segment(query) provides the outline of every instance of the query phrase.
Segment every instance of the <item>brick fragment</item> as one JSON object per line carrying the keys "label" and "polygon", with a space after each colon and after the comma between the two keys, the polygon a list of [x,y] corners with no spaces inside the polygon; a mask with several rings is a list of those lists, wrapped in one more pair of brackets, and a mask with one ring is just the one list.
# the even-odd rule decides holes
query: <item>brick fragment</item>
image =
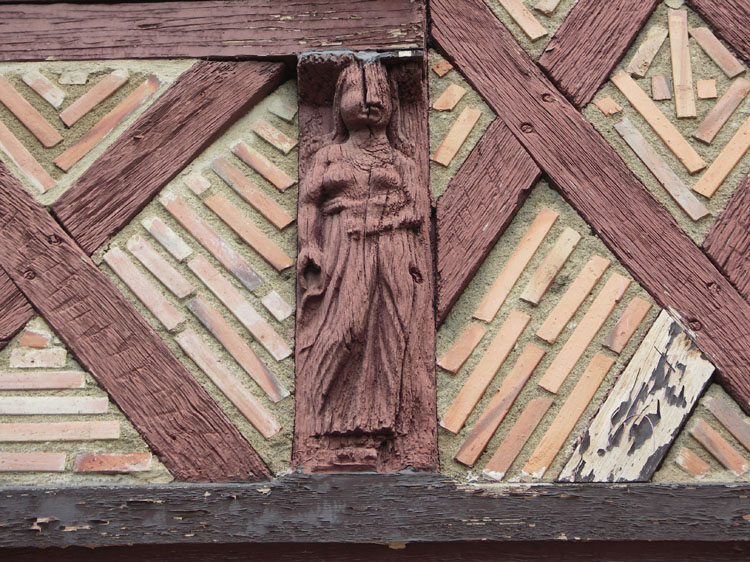
{"label": "brick fragment", "polygon": [[202,194],[211,187],[210,181],[198,173],[194,173],[187,176],[183,178],[183,181],[188,188],[196,195],[200,195]]}
{"label": "brick fragment", "polygon": [[195,288],[164,258],[145,240],[141,237],[137,235],[130,238],[127,243],[127,248],[143,265],[147,269],[166,287],[177,297],[181,299],[193,293]]}
{"label": "brick fragment", "polygon": [[66,463],[66,454],[53,452],[0,452],[0,472],[4,473],[11,472],[64,472]]}
{"label": "brick fragment", "polygon": [[122,473],[126,473],[147,471],[151,468],[152,454],[148,452],[114,453],[90,453],[78,455],[75,459],[74,466],[74,472]]}
{"label": "brick fragment", "polygon": [[0,401],[0,415],[72,415],[76,414],[87,415],[103,414],[107,412],[109,404],[107,397],[71,396],[60,397],[56,396],[1,396]]}
{"label": "brick fragment", "polygon": [[67,352],[64,348],[56,347],[54,348],[41,349],[25,348],[17,348],[12,350],[10,360],[10,367],[23,369],[30,368],[47,368],[51,369],[64,367],[67,360]]}
{"label": "brick fragment", "polygon": [[0,148],[7,156],[21,171],[24,175],[40,193],[45,193],[56,185],[56,181],[51,176],[41,165],[36,159],[2,122],[0,122]]}
{"label": "brick fragment", "polygon": [[270,293],[261,299],[261,302],[266,309],[272,314],[277,321],[281,322],[293,314],[293,308],[275,291],[271,291]]}
{"label": "brick fragment", "polygon": [[192,249],[184,241],[181,237],[177,234],[159,218],[152,218],[141,221],[142,226],[180,263],[192,254]]}
{"label": "brick fragment", "polygon": [[69,106],[65,110],[60,113],[60,117],[67,127],[71,127],[100,103],[109,97],[128,81],[128,72],[125,70],[116,70],[106,76]]}
{"label": "brick fragment", "polygon": [[437,363],[441,368],[453,374],[457,373],[470,356],[487,331],[482,325],[475,322],[470,322],[451,347]]}
{"label": "brick fragment", "polygon": [[435,152],[431,157],[432,160],[446,167],[450,165],[451,162],[458,152],[481,116],[481,110],[475,108],[465,107]]}
{"label": "brick fragment", "polygon": [[58,133],[32,105],[4,78],[0,75],[0,101],[46,148],[53,147],[63,140],[62,136]]}
{"label": "brick fragment", "polygon": [[58,87],[42,74],[38,70],[32,69],[22,75],[22,80],[42,98],[55,108],[59,108],[63,102],[65,97],[65,92]]}
{"label": "brick fragment", "polygon": [[232,146],[232,152],[255,171],[276,187],[280,191],[284,191],[297,182],[256,150],[245,143],[241,141]]}
{"label": "brick fragment", "polygon": [[58,441],[105,440],[120,439],[120,421],[98,421],[96,422],[71,422],[49,423],[0,423],[0,442],[35,442]]}
{"label": "brick fragment", "polygon": [[84,373],[75,371],[52,371],[50,372],[0,372],[0,390],[39,390],[62,389],[83,388],[85,384]]}
{"label": "brick fragment", "polygon": [[26,347],[39,349],[43,349],[49,347],[53,338],[49,332],[36,330],[25,330],[20,339],[18,345],[22,347]]}
{"label": "brick fragment", "polygon": [[274,127],[264,120],[258,119],[253,126],[253,131],[262,139],[273,146],[284,154],[288,154],[297,144],[297,140],[289,137]]}

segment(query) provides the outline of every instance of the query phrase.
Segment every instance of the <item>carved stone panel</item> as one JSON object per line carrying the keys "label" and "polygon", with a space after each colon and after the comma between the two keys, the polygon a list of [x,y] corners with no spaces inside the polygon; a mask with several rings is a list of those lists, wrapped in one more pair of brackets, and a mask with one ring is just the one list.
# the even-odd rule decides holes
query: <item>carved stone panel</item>
{"label": "carved stone panel", "polygon": [[296,402],[293,464],[311,472],[362,470],[395,471],[409,466],[421,470],[437,469],[436,406],[434,342],[434,286],[432,248],[432,203],[428,185],[425,76],[422,62],[390,62],[378,56],[316,54],[299,58],[300,129],[296,355]]}

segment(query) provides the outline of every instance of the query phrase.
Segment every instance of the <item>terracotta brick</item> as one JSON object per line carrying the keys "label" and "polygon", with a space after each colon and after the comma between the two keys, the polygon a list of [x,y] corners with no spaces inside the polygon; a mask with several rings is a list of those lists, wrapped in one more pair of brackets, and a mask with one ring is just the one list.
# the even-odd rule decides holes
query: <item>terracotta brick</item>
{"label": "terracotta brick", "polygon": [[697,478],[701,478],[707,474],[710,470],[711,466],[707,463],[691,450],[687,448],[683,447],[675,459],[675,463],[684,470]]}
{"label": "terracotta brick", "polygon": [[454,374],[458,372],[486,333],[486,328],[475,322],[470,322],[451,347],[437,363],[442,369]]}
{"label": "terracotta brick", "polygon": [[164,258],[145,240],[141,237],[136,235],[130,238],[127,243],[127,248],[142,264],[147,269],[166,287],[177,297],[181,299],[193,293],[195,288]]}
{"label": "terracotta brick", "polygon": [[648,30],[646,38],[639,46],[637,50],[626,69],[627,72],[639,78],[643,78],[647,74],[652,62],[668,35],[668,30],[660,25],[654,25]]}
{"label": "terracotta brick", "polygon": [[291,103],[279,97],[274,97],[269,104],[268,108],[270,112],[288,122],[292,122],[298,110],[296,104]]}
{"label": "terracotta brick", "polygon": [[0,442],[35,442],[58,441],[105,440],[120,439],[120,421],[98,421],[96,422],[72,422],[50,423],[0,423]]}
{"label": "terracotta brick", "polygon": [[262,139],[273,146],[284,154],[288,154],[297,144],[296,140],[289,137],[262,119],[258,119],[253,126],[253,131]]}
{"label": "terracotta brick", "polygon": [[109,403],[107,397],[89,397],[67,396],[63,397],[51,396],[35,396],[31,397],[21,396],[1,396],[0,401],[0,415],[68,415],[77,414],[86,415],[103,414],[107,412]]}
{"label": "terracotta brick", "polygon": [[474,314],[474,318],[488,322],[492,320],[500,309],[517,281],[558,217],[558,213],[546,208],[540,211],[508,259]]}
{"label": "terracotta brick", "polygon": [[21,171],[30,183],[41,193],[45,193],[50,189],[56,186],[56,182],[34,157],[2,122],[0,122],[0,148],[7,156]]}
{"label": "terracotta brick", "polygon": [[450,165],[451,162],[473,129],[481,115],[481,110],[475,108],[465,107],[435,152],[430,159],[446,167]]}
{"label": "terracotta brick", "polygon": [[718,461],[727,469],[731,471],[738,477],[745,473],[750,467],[750,462],[742,455],[737,450],[703,419],[698,418],[695,424],[690,430],[690,434]]}
{"label": "terracotta brick", "polygon": [[277,321],[281,322],[290,316],[294,311],[291,305],[284,300],[276,291],[271,291],[270,293],[261,299],[261,302],[266,309],[272,314]]}
{"label": "terracotta brick", "polygon": [[573,229],[569,228],[565,228],[558,238],[554,246],[545,257],[533,274],[520,298],[532,304],[537,305],[545,294],[559,272],[562,268],[580,240],[581,235]]}
{"label": "terracotta brick", "polygon": [[433,109],[437,111],[452,111],[466,93],[466,89],[453,83],[448,86],[433,104]]}
{"label": "terracotta brick", "polygon": [[114,93],[128,81],[128,72],[125,70],[116,70],[105,77],[80,97],[68,107],[60,113],[60,117],[67,127],[71,127],[79,120],[95,107]]}
{"label": "terracotta brick", "polygon": [[267,439],[279,432],[281,427],[271,414],[245,387],[228,369],[213,352],[210,348],[192,329],[188,328],[174,338],[182,349],[234,405],[247,420]]}
{"label": "terracotta brick", "polygon": [[104,453],[103,452],[82,454],[77,456],[74,463],[74,472],[124,473],[148,471],[151,466],[152,454],[148,452],[114,453]]}
{"label": "terracotta brick", "polygon": [[269,160],[253,148],[241,141],[232,146],[232,152],[255,171],[281,191],[284,191],[296,183],[294,179],[289,176]]}
{"label": "terracotta brick", "polygon": [[453,69],[453,67],[450,62],[446,60],[442,60],[432,66],[432,70],[439,76],[442,77],[446,75],[449,71]]}
{"label": "terracotta brick", "polygon": [[64,367],[67,360],[67,351],[63,348],[58,347],[54,348],[43,349],[23,348],[17,348],[12,350],[10,358],[10,368],[47,368],[51,369]]}
{"label": "terracotta brick", "polygon": [[609,96],[596,100],[593,103],[605,116],[610,117],[620,112],[623,109],[610,97]]}
{"label": "terracotta brick", "polygon": [[625,310],[610,333],[604,345],[616,353],[620,354],[651,308],[651,303],[639,297],[633,297]]}
{"label": "terracotta brick", "polygon": [[664,101],[672,99],[671,81],[670,78],[661,74],[659,75],[655,75],[651,77],[651,85],[652,99],[656,101]]}
{"label": "terracotta brick", "polygon": [[224,158],[215,158],[211,164],[212,170],[243,199],[275,226],[279,229],[283,229],[295,220],[290,215],[270,197],[266,194],[251,181],[238,169],[232,165]]}
{"label": "terracotta brick", "polygon": [[6,106],[9,111],[47,148],[53,147],[63,140],[61,135],[52,127],[36,109],[17,92],[10,83],[0,76],[0,103]]}
{"label": "terracotta brick", "polygon": [[690,34],[711,59],[715,62],[730,79],[735,77],[746,71],[741,62],[735,58],[732,54],[715,36],[707,27],[689,29]]}
{"label": "terracotta brick", "polygon": [[292,352],[289,346],[257,312],[253,307],[229,281],[202,256],[197,256],[188,263],[189,268],[242,324],[263,347],[278,361],[290,356]]}
{"label": "terracotta brick", "polygon": [[49,347],[53,338],[50,333],[45,331],[29,330],[25,330],[18,343],[19,346],[39,349],[43,349]]}
{"label": "terracotta brick", "polygon": [[517,25],[532,42],[548,34],[546,30],[520,0],[497,0],[508,13]]}
{"label": "terracotta brick", "polygon": [[264,282],[258,274],[207,222],[200,218],[194,210],[180,197],[172,193],[166,193],[160,197],[161,203],[173,217],[216,259],[250,291],[254,290]]}
{"label": "terracotta brick", "polygon": [[454,433],[458,433],[484,394],[530,320],[529,315],[513,309],[499,330],[483,356],[469,377],[440,422],[442,427]]}
{"label": "terracotta brick", "polygon": [[696,83],[697,95],[698,99],[714,99],[718,97],[716,79],[708,79],[706,80],[698,80]]}
{"label": "terracotta brick", "polygon": [[66,453],[44,452],[22,452],[18,453],[10,452],[0,452],[0,472],[64,472],[66,463]]}
{"label": "terracotta brick", "polygon": [[290,394],[289,392],[263,363],[245,341],[229,324],[214,307],[209,304],[203,297],[197,296],[186,304],[188,308],[205,327],[237,362],[269,396],[274,402],[278,402]]}
{"label": "terracotta brick", "polygon": [[54,164],[62,170],[67,171],[90,151],[114,129],[124,121],[148,99],[157,91],[161,83],[157,77],[152,75],[125,98],[77,141],[56,158]]}
{"label": "terracotta brick", "polygon": [[55,108],[59,108],[63,102],[65,97],[65,92],[62,90],[37,70],[32,69],[22,75],[22,80],[42,98]]}
{"label": "terracotta brick", "polygon": [[672,75],[674,87],[674,100],[677,118],[689,118],[696,117],[696,109],[693,85],[691,59],[689,47],[687,10],[673,10],[668,13],[668,22],[672,68]]}
{"label": "terracotta brick", "polygon": [[168,330],[172,330],[178,327],[185,321],[184,317],[145,276],[139,271],[121,249],[115,247],[104,253],[103,260],[128,287],[141,302],[157,319]]}
{"label": "terracotta brick", "polygon": [[152,218],[141,221],[142,226],[180,263],[192,254],[192,249],[184,241],[181,237],[177,234],[159,218]]}
{"label": "terracotta brick", "polygon": [[183,178],[183,181],[188,188],[196,195],[200,195],[202,194],[211,187],[210,181],[198,173],[194,173],[187,176]]}
{"label": "terracotta brick", "polygon": [[60,389],[83,388],[85,384],[84,372],[68,371],[53,371],[51,372],[0,372],[0,390],[39,390]]}
{"label": "terracotta brick", "polygon": [[743,415],[724,398],[708,398],[705,402],[706,407],[717,419],[735,438],[745,448],[750,452],[750,425]]}
{"label": "terracotta brick", "polygon": [[289,256],[271,240],[240,211],[221,194],[216,194],[204,200],[204,204],[209,208],[243,240],[279,273],[294,266],[294,260]]}
{"label": "terracotta brick", "polygon": [[738,164],[750,147],[750,117],[748,117],[712,163],[710,167],[706,170],[698,181],[694,184],[692,189],[704,196],[710,198],[724,182],[735,167]]}
{"label": "terracotta brick", "polygon": [[622,275],[614,273],[594,300],[590,307],[548,368],[538,385],[552,393],[556,393],[594,338],[606,321],[630,284],[630,280]]}

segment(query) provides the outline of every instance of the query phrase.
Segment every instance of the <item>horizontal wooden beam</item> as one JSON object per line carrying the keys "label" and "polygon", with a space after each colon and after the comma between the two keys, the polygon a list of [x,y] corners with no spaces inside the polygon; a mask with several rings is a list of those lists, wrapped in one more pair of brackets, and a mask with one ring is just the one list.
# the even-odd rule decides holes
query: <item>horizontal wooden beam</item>
{"label": "horizontal wooden beam", "polygon": [[648,291],[657,303],[677,317],[690,332],[699,347],[720,370],[719,379],[746,412],[750,412],[750,376],[746,367],[750,364],[750,306],[680,228],[675,220],[641,183],[613,148],[546,78],[508,31],[481,0],[431,0],[432,38],[505,123],[550,179],[552,184],[581,215],[637,281]]}
{"label": "horizontal wooden beam", "polygon": [[424,2],[409,0],[383,0],[376,2],[365,0],[306,0],[294,2],[276,2],[269,0],[217,1],[195,1],[80,4],[0,4],[0,61],[26,61],[52,58],[64,60],[141,58],[274,57],[293,56],[305,51],[331,49],[378,50],[424,48]]}
{"label": "horizontal wooden beam", "polygon": [[220,481],[265,479],[271,476],[261,458],[201,385],[172,354],[166,345],[123,295],[6,168],[0,163],[0,263],[7,274],[50,325],[71,351],[81,366],[92,374],[177,479],[187,481]]}
{"label": "horizontal wooden beam", "polygon": [[687,5],[698,13],[709,25],[716,34],[722,39],[744,60],[746,64],[750,65],[750,35],[747,30],[750,23],[750,3],[745,0],[687,0]]}
{"label": "horizontal wooden beam", "polygon": [[[261,485],[151,485],[107,488],[106,494],[98,487],[28,488],[1,488],[0,502],[4,525],[0,528],[0,547],[97,546],[124,544],[326,542],[372,543],[376,542],[521,541],[621,541],[748,540],[747,503],[748,483],[701,485],[634,484],[630,485],[475,485],[458,487],[454,481],[442,475],[418,473],[373,474],[373,473],[325,475],[291,474]],[[29,531],[37,519],[40,532]]]}
{"label": "horizontal wooden beam", "polygon": [[546,47],[539,60],[539,64],[553,82],[577,108],[583,108],[593,97],[625,53],[657,5],[660,0],[580,0],[573,7]]}
{"label": "horizontal wooden beam", "polygon": [[445,192],[438,201],[436,225],[437,237],[437,318],[439,324],[443,321],[500,237],[512,220],[541,175],[539,168],[508,129],[502,120],[496,119],[489,127],[450,182]]}

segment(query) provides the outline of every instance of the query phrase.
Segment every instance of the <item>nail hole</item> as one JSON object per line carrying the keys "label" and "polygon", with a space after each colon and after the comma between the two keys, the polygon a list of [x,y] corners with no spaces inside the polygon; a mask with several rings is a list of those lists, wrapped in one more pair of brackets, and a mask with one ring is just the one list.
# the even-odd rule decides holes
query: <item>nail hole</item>
{"label": "nail hole", "polygon": [[521,131],[525,133],[532,133],[534,130],[533,126],[529,123],[523,123],[521,126]]}
{"label": "nail hole", "polygon": [[30,269],[23,272],[23,277],[28,280],[32,280],[36,277],[36,273],[32,270]]}

